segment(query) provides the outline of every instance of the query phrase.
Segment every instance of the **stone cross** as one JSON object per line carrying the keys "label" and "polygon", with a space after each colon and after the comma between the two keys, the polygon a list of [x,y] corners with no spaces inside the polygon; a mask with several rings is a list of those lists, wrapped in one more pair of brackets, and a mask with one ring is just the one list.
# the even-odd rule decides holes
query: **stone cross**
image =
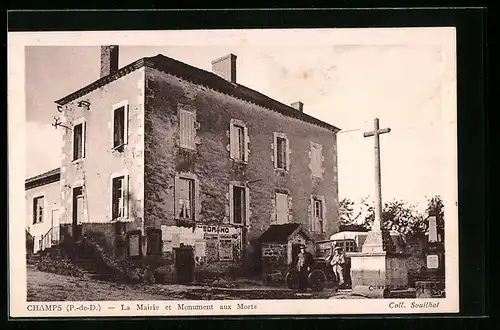
{"label": "stone cross", "polygon": [[382,208],[381,185],[380,146],[379,135],[382,134],[389,133],[392,129],[388,128],[379,129],[379,119],[375,117],[374,124],[374,130],[372,131],[366,132],[363,134],[364,138],[373,136],[374,138],[375,170],[375,220],[372,227],[372,231],[380,232],[382,229],[382,224],[381,220],[382,216]]}

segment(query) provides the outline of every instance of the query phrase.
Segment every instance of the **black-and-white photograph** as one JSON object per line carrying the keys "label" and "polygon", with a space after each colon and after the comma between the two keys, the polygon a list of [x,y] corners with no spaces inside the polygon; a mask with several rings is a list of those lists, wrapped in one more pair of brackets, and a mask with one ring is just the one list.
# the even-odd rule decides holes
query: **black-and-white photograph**
{"label": "black-and-white photograph", "polygon": [[439,307],[439,301],[458,294],[457,236],[455,32],[449,28],[421,29],[362,29],[217,31],[175,31],[176,38],[157,39],[149,45],[140,38],[148,32],[84,43],[49,41],[24,46],[25,176],[24,234],[26,253],[26,300],[38,309],[36,302],[129,301],[137,303],[115,305],[117,310],[156,310],[151,301],[174,301],[172,309],[203,310],[194,301],[239,300],[238,309],[256,309],[256,300],[387,299],[398,301],[388,308],[407,308],[409,312]]}

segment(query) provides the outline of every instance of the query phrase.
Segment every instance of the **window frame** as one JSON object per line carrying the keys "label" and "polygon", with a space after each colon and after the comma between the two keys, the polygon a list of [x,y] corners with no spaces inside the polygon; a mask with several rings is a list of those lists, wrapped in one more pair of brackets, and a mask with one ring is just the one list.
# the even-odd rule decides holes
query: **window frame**
{"label": "window frame", "polygon": [[[230,154],[230,158],[237,162],[247,164],[249,159],[249,143],[250,141],[248,133],[248,128],[244,122],[240,120],[236,119],[230,119],[229,140],[229,146],[228,146]],[[242,132],[241,136],[243,137],[242,143],[235,144],[239,141],[235,141],[236,132],[236,128],[241,128]],[[237,157],[236,152],[236,146],[238,149],[242,148],[242,152],[238,151],[239,154],[241,154],[241,157]],[[238,139],[240,141],[242,140]]]}
{"label": "window frame", "polygon": [[[176,216],[179,220],[190,221],[195,221],[195,183],[194,179],[190,178],[183,177],[179,177],[178,180],[179,186],[183,181],[187,182],[189,207],[189,217],[181,217],[180,213],[182,210],[180,204],[181,196],[179,196],[179,192],[180,186],[176,190],[176,204],[178,212],[176,212]],[[183,206],[185,201],[183,198]]]}
{"label": "window frame", "polygon": [[[128,144],[129,122],[129,103],[127,99],[112,105],[111,110],[111,149],[114,151],[122,151],[124,147]],[[123,142],[115,146],[115,117],[116,111],[122,107],[124,108],[123,123]]]}
{"label": "window frame", "polygon": [[[87,138],[86,137],[87,133],[86,122],[84,118],[80,118],[73,123],[72,130],[71,135],[72,133],[72,162],[75,163],[81,161],[85,158],[86,154],[86,142]],[[81,125],[82,126],[81,135],[80,147],[81,151],[81,156],[77,158],[75,157],[77,156],[75,152],[75,140],[76,128]]]}
{"label": "window frame", "polygon": [[[77,214],[75,213],[77,212],[76,207],[78,199],[78,198],[82,198],[82,204],[85,205],[85,197],[84,190],[85,188],[82,182],[75,182],[71,188],[71,205],[72,209],[71,218],[72,224],[74,220],[74,218]],[[76,196],[74,191],[77,189],[81,189],[81,194]],[[85,221],[82,219],[80,220],[82,221],[77,223],[78,225]],[[81,211],[84,212],[85,208]]]}
{"label": "window frame", "polygon": [[[32,203],[32,225],[36,225],[41,224],[45,222],[45,214],[46,202],[44,193],[39,195],[33,196]],[[38,206],[37,201],[38,201],[41,200],[41,215],[38,214],[38,210],[37,208]],[[38,221],[39,216],[40,217],[40,221]]]}
{"label": "window frame", "polygon": [[[229,185],[229,222],[234,225],[239,226],[246,226],[249,222],[249,204],[250,200],[249,195],[249,188],[244,185],[243,183],[239,182],[231,182]],[[235,208],[234,201],[234,188],[241,188],[244,192],[244,208],[241,210],[244,211],[244,216],[242,219],[242,223],[236,223],[234,217]]]}
{"label": "window frame", "polygon": [[[122,221],[129,219],[129,211],[130,207],[129,202],[130,202],[129,198],[130,192],[130,182],[129,175],[127,171],[122,171],[124,172],[115,173],[111,175],[110,180],[110,199],[111,197],[110,204],[110,220],[112,223]],[[122,188],[123,194],[123,206],[124,208],[123,215],[119,217],[114,218],[114,202],[115,204],[114,198],[115,196],[114,191],[115,189],[114,184],[115,180],[123,177],[123,184]]]}
{"label": "window frame", "polygon": [[[273,132],[273,146],[272,144],[273,151],[273,161],[275,169],[281,171],[290,171],[290,143],[288,138],[285,133]],[[283,157],[284,167],[280,167],[278,156],[281,153],[280,150],[278,141],[283,140],[285,144],[284,143]]]}
{"label": "window frame", "polygon": [[[320,233],[322,234],[326,232],[325,230],[326,214],[327,214],[326,209],[326,200],[324,196],[316,195],[311,195],[310,200],[310,205],[311,209],[310,214],[310,230],[313,232]],[[321,206],[321,216],[319,219],[316,215],[317,211],[316,206],[319,202]]]}

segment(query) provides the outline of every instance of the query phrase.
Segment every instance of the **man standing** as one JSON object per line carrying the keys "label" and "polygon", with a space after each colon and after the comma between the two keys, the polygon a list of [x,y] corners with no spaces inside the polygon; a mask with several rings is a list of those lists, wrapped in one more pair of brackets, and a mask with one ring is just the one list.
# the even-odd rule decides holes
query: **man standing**
{"label": "man standing", "polygon": [[334,251],[333,255],[329,256],[326,260],[330,260],[330,265],[332,266],[333,270],[333,274],[334,274],[337,281],[339,287],[342,287],[344,284],[344,276],[343,272],[344,270],[345,258],[342,249],[342,247],[338,246],[334,247]]}
{"label": "man standing", "polygon": [[313,259],[312,254],[307,251],[305,245],[300,245],[300,251],[297,257],[297,261],[296,268],[298,272],[298,292],[307,292],[307,281],[309,273],[313,264]]}

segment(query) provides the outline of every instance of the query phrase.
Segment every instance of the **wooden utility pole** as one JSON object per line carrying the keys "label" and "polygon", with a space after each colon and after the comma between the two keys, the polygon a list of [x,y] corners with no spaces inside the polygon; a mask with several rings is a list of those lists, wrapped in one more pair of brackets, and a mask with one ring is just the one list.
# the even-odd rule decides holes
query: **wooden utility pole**
{"label": "wooden utility pole", "polygon": [[381,176],[380,153],[380,139],[379,135],[382,134],[389,133],[392,129],[388,128],[379,129],[379,119],[375,117],[374,124],[374,130],[372,131],[366,132],[363,134],[364,138],[373,136],[374,138],[375,170],[375,220],[372,226],[372,231],[379,232],[382,230],[382,207],[381,184]]}

